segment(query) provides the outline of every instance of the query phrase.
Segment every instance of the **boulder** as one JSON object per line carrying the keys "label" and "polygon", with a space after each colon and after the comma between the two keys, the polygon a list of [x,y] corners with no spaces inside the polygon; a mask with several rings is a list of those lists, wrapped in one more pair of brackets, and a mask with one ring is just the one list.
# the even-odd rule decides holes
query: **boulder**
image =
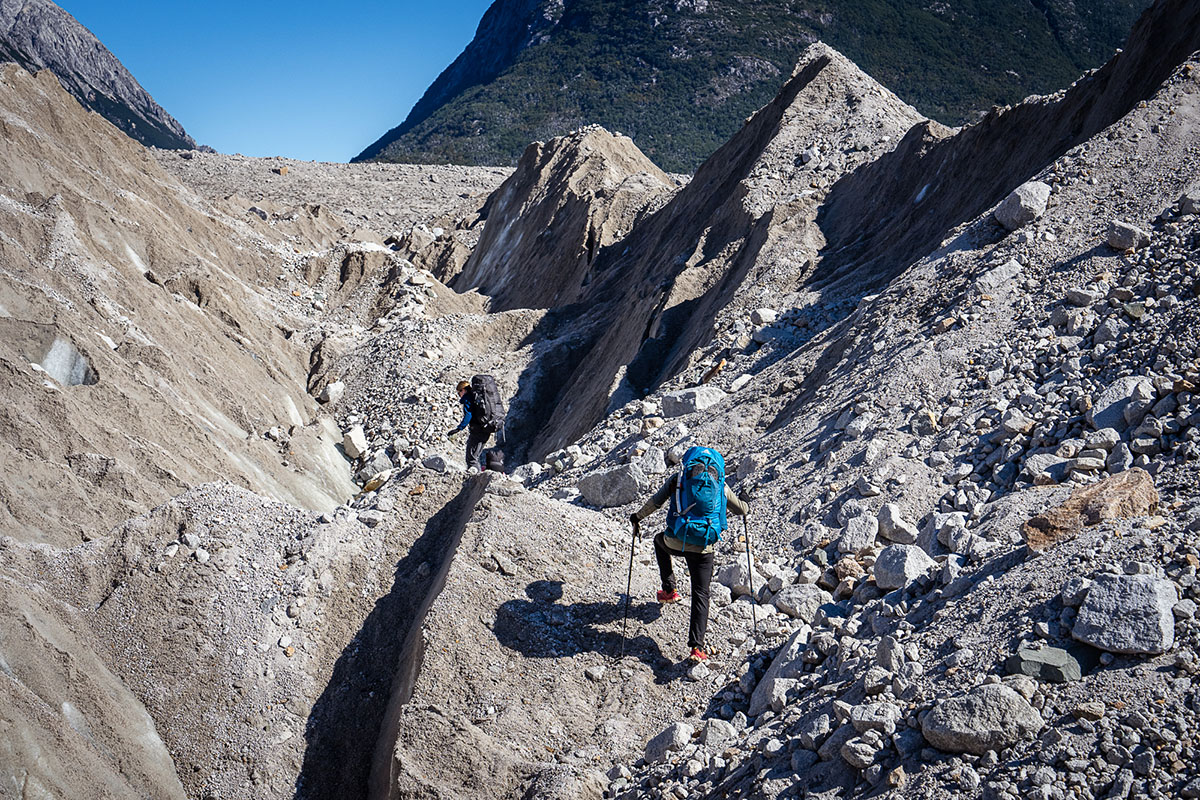
{"label": "boulder", "polygon": [[779,651],[751,695],[748,714],[753,717],[770,707],[773,686],[777,680],[793,680],[801,676],[804,665],[801,658],[806,651],[811,629],[806,625],[796,630]]}
{"label": "boulder", "polygon": [[844,554],[853,554],[870,547],[874,545],[879,527],[879,522],[875,517],[865,513],[850,518],[847,522],[845,529],[838,541],[838,552]]}
{"label": "boulder", "polygon": [[1149,380],[1138,376],[1128,376],[1117,379],[1101,392],[1086,415],[1087,422],[1098,430],[1108,428],[1124,429],[1126,425],[1126,409],[1133,400],[1154,396],[1153,387]]}
{"label": "boulder", "polygon": [[719,752],[736,737],[736,730],[732,724],[724,720],[710,717],[705,723],[701,738],[702,743],[709,749],[715,752]]}
{"label": "boulder", "polygon": [[1200,214],[1200,187],[1187,190],[1179,199],[1180,209],[1181,215],[1193,215]]}
{"label": "boulder", "polygon": [[1172,609],[1179,599],[1174,584],[1167,580],[1148,575],[1120,575],[1100,574],[1088,590],[1071,632],[1075,639],[1105,651],[1121,654],[1158,654],[1168,651],[1174,643],[1175,618]]}
{"label": "boulder", "polygon": [[578,481],[577,487],[584,501],[590,505],[605,508],[626,505],[639,499],[649,485],[648,480],[640,467],[635,463],[631,463],[589,473]]}
{"label": "boulder", "polygon": [[768,325],[776,322],[778,315],[775,310],[767,308],[755,309],[751,314],[751,322],[755,325]]}
{"label": "boulder", "polygon": [[1023,525],[1022,533],[1030,549],[1039,552],[1075,536],[1086,526],[1095,525],[1103,521],[1151,515],[1157,508],[1159,499],[1153,480],[1148,473],[1139,468],[1132,468],[1107,477],[1096,483],[1076,489],[1063,504],[1033,517]]}
{"label": "boulder", "polygon": [[1031,482],[1037,481],[1039,475],[1047,475],[1053,483],[1058,483],[1066,479],[1069,459],[1057,455],[1053,453],[1037,453],[1028,457],[1024,462],[1023,471],[1024,477]]}
{"label": "boulder", "polygon": [[349,458],[354,459],[360,458],[368,449],[368,444],[363,427],[360,425],[356,425],[345,434],[342,443],[344,452]]}
{"label": "boulder", "polygon": [[713,386],[701,386],[667,393],[662,396],[663,416],[668,418],[681,416],[705,409],[718,403],[727,396],[725,392]]}
{"label": "boulder", "polygon": [[1025,675],[1043,682],[1060,683],[1081,680],[1083,672],[1079,659],[1066,650],[1055,647],[1043,647],[1039,648],[1022,646],[1005,661],[1005,668],[1010,675]]}
{"label": "boulder", "polygon": [[319,402],[327,404],[338,402],[344,394],[345,388],[344,382],[338,381],[328,384],[323,388],[318,397]]}
{"label": "boulder", "polygon": [[513,478],[527,483],[534,480],[542,473],[543,469],[541,465],[535,462],[531,462],[522,465],[513,470],[512,475]]}
{"label": "boulder", "polygon": [[1111,220],[1107,232],[1107,243],[1116,250],[1126,251],[1139,249],[1149,244],[1150,237],[1148,233],[1133,225],[1120,220]]}
{"label": "boulder", "polygon": [[684,721],[674,723],[648,742],[645,749],[645,759],[648,764],[656,764],[666,760],[672,752],[680,750],[689,743],[693,732],[693,727]]}
{"label": "boulder", "polygon": [[902,588],[917,580],[927,576],[937,568],[937,563],[924,550],[914,545],[893,544],[885,547],[876,560],[874,567],[875,581],[880,589],[889,590]]}
{"label": "boulder", "polygon": [[452,472],[463,472],[465,468],[465,463],[457,463],[443,454],[435,454],[427,457],[422,461],[422,465],[426,468],[436,472],[444,474]]}
{"label": "boulder", "polygon": [[1045,726],[1042,717],[1022,696],[1008,686],[1000,684],[984,684],[962,695],[943,700],[935,705],[924,717],[921,724],[922,734],[931,745],[946,752],[982,755],[989,751],[1003,750],[1024,739],[1031,739]]}
{"label": "boulder", "polygon": [[1009,287],[1022,270],[1021,264],[1013,258],[1005,263],[989,270],[976,281],[976,286],[982,294],[997,294]]}
{"label": "boulder", "polygon": [[751,594],[752,577],[744,560],[735,560],[721,569],[718,573],[717,578],[719,583],[729,588],[731,593],[735,597]]}
{"label": "boulder", "polygon": [[666,473],[668,469],[665,451],[661,448],[656,446],[651,446],[644,454],[635,460],[645,475],[660,475]]}
{"label": "boulder", "polygon": [[850,711],[849,720],[859,734],[864,733],[870,730],[876,730],[890,737],[895,731],[897,725],[903,716],[902,709],[893,703],[883,702],[878,702],[853,706]]}
{"label": "boulder", "polygon": [[892,503],[888,503],[883,505],[878,516],[879,532],[883,537],[899,544],[916,544],[919,533],[915,525],[903,519],[898,506]]}
{"label": "boulder", "polygon": [[1008,195],[995,210],[994,215],[998,222],[1008,230],[1013,231],[1028,224],[1042,215],[1045,211],[1052,187],[1040,181],[1029,181],[1019,186]]}
{"label": "boulder", "polygon": [[392,469],[394,465],[392,459],[387,455],[385,451],[381,450],[372,454],[364,462],[364,466],[362,472],[366,473],[368,479],[378,474],[386,471]]}
{"label": "boulder", "polygon": [[806,623],[811,623],[815,617],[818,609],[826,603],[832,602],[832,595],[816,586],[809,584],[796,584],[784,588],[772,598],[772,603],[782,612],[793,618],[799,619]]}

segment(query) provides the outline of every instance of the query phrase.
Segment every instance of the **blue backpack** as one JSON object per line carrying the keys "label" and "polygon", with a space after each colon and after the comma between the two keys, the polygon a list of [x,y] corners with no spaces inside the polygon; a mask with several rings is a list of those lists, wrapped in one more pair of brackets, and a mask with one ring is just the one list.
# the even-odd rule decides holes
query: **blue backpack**
{"label": "blue backpack", "polygon": [[670,536],[688,545],[707,547],[716,542],[727,527],[725,489],[725,463],[720,453],[708,447],[692,447],[684,455],[682,468],[669,506],[667,524]]}

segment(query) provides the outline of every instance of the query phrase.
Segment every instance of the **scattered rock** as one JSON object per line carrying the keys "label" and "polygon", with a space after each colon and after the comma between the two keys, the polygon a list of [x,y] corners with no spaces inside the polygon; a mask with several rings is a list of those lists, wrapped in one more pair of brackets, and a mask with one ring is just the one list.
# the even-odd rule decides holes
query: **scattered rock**
{"label": "scattered rock", "polygon": [[1112,248],[1122,251],[1136,250],[1149,244],[1150,235],[1136,226],[1120,220],[1112,220],[1109,225],[1106,238],[1107,242]]}
{"label": "scattered rock", "polygon": [[362,425],[354,425],[345,435],[342,443],[344,451],[349,458],[353,459],[357,459],[367,452],[368,444],[364,430]]}
{"label": "scattered rock", "polygon": [[1017,692],[1003,684],[984,684],[964,694],[937,702],[922,721],[921,731],[931,745],[946,752],[980,755],[1009,747],[1023,739],[1032,739],[1044,726],[1044,721],[1037,711]]}
{"label": "scattered rock", "polygon": [[1006,660],[1005,667],[1009,674],[1019,674],[1028,676],[1044,682],[1060,683],[1081,680],[1083,672],[1079,660],[1066,650],[1055,647],[1044,647],[1038,648],[1021,646],[1018,651]]}
{"label": "scattered rock", "polygon": [[1104,521],[1150,515],[1157,507],[1159,499],[1153,480],[1148,473],[1139,468],[1134,468],[1108,477],[1094,484],[1076,489],[1062,505],[1031,518],[1022,528],[1022,534],[1030,549],[1039,552],[1076,535],[1086,526],[1092,526]]}
{"label": "scattered rock", "polygon": [[686,415],[712,406],[720,402],[728,396],[725,392],[713,386],[701,386],[667,393],[662,396],[663,416],[669,418]]}
{"label": "scattered rock", "polygon": [[928,576],[938,565],[924,550],[914,545],[893,544],[884,548],[877,558],[874,567],[875,582],[881,589],[888,590],[902,588],[917,580]]}
{"label": "scattered rock", "polygon": [[645,749],[645,760],[652,765],[666,760],[672,752],[679,751],[689,743],[693,732],[693,727],[684,721],[674,723],[648,742]]}
{"label": "scattered rock", "polygon": [[1042,215],[1045,211],[1052,187],[1040,181],[1029,181],[1019,186],[1008,195],[994,211],[996,220],[1010,232],[1028,224]]}
{"label": "scattered rock", "polygon": [[634,502],[640,498],[650,483],[636,462],[603,470],[589,473],[578,482],[577,487],[584,501],[590,505],[606,508],[624,505]]}
{"label": "scattered rock", "polygon": [[1179,599],[1174,584],[1167,580],[1147,575],[1121,575],[1101,574],[1096,577],[1086,596],[1072,630],[1074,638],[1105,651],[1120,654],[1157,654],[1171,649],[1175,639],[1175,619],[1172,609]]}

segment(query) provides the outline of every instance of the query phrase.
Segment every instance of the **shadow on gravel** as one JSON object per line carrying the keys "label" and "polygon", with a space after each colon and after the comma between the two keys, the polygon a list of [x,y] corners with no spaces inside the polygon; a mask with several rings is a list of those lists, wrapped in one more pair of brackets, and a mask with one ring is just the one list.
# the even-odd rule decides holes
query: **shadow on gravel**
{"label": "shadow on gravel", "polygon": [[487,487],[485,479],[468,480],[458,494],[427,521],[423,532],[396,566],[394,583],[389,593],[379,598],[360,629],[337,660],[330,681],[314,705],[305,730],[307,744],[294,795],[297,800],[336,800],[368,796],[368,782],[378,742],[386,735],[390,714],[409,699],[423,656],[421,629],[427,611],[444,586],[447,571],[475,506]]}
{"label": "shadow on gravel", "polygon": [[[623,618],[625,605],[623,596],[615,601],[561,604],[563,592],[561,581],[537,580],[525,587],[529,600],[511,600],[498,607],[493,631],[501,644],[530,658],[564,658],[588,651],[615,658],[621,653],[622,636],[620,631],[601,630],[599,626],[619,624]],[[657,642],[648,635],[630,636],[625,642],[625,656],[636,658],[649,666],[655,675],[656,683],[668,683],[683,676],[684,670],[676,663],[664,656]],[[630,603],[629,615],[630,627],[652,623],[661,617],[661,607],[657,602]]]}

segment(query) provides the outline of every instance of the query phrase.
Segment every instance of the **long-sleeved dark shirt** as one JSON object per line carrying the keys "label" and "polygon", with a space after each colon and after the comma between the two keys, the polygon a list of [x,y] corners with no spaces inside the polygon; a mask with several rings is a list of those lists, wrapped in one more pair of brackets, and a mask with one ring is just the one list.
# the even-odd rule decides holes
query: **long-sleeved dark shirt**
{"label": "long-sleeved dark shirt", "polygon": [[[635,514],[638,521],[646,518],[666,504],[675,491],[679,477],[679,473],[673,473],[657,492],[649,498],[646,502]],[[723,487],[727,505],[727,512],[742,516],[747,515],[750,506],[735,495],[727,485]],[[698,552],[711,552],[715,547],[715,542],[707,547],[702,547],[695,545],[686,545],[668,534],[663,535],[669,548],[679,551]]]}

